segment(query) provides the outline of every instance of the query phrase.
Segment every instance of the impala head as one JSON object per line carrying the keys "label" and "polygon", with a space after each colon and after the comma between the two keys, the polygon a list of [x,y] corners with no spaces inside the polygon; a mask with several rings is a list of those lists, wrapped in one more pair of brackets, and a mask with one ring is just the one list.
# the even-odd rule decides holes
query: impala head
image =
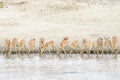
{"label": "impala head", "polygon": [[88,41],[85,39],[83,39],[82,42],[85,43]]}
{"label": "impala head", "polygon": [[42,37],[41,39],[40,37],[40,41],[44,41],[46,39]]}
{"label": "impala head", "polygon": [[44,43],[45,42],[45,38],[41,37],[43,38],[40,38],[39,42],[40,40],[40,43]]}
{"label": "impala head", "polygon": [[10,47],[11,41],[9,39],[5,39],[5,46]]}
{"label": "impala head", "polygon": [[35,41],[34,37],[33,40]]}
{"label": "impala head", "polygon": [[64,36],[64,40],[68,40],[70,38],[66,36],[65,38]]}
{"label": "impala head", "polygon": [[[103,41],[103,38],[101,37],[100,36],[97,40],[98,42]],[[106,39],[106,38],[105,37],[105,39]]]}
{"label": "impala head", "polygon": [[118,39],[117,36],[113,36],[112,39],[116,39],[117,40]]}

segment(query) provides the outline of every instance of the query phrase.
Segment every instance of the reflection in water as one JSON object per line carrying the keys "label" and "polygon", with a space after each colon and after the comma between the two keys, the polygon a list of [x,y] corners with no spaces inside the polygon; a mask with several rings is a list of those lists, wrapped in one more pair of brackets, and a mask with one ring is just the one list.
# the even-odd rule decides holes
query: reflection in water
{"label": "reflection in water", "polygon": [[0,80],[36,80],[67,80],[65,79],[74,80],[78,79],[81,80],[101,80],[120,80],[120,75],[119,77],[120,71],[120,56],[119,54],[117,59],[114,59],[112,55],[106,55],[102,58],[97,59],[94,57],[91,59],[87,59],[85,55],[85,57],[86,58],[82,59],[78,56],[74,56],[71,58],[69,57],[60,59],[56,57],[50,58],[47,56],[43,58],[39,58],[37,54],[34,58],[29,58],[26,56],[25,55],[23,59],[20,59],[14,55],[13,58],[9,59],[7,59],[3,56],[4,55],[0,56]]}

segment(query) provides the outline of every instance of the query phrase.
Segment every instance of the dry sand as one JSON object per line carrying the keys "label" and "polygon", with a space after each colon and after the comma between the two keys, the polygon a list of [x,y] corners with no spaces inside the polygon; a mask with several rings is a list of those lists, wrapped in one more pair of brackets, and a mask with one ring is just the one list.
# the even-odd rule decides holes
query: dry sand
{"label": "dry sand", "polygon": [[34,37],[38,39],[41,37],[45,37],[48,40],[57,40],[55,41],[61,40],[61,38],[65,36],[69,36],[71,40],[72,39],[75,38],[80,39],[86,37],[90,37],[94,39],[95,38],[99,36],[110,36],[117,35],[119,38],[120,36],[120,10],[119,1],[115,6],[113,3],[113,5],[108,1],[105,2],[105,0],[102,2],[107,4],[101,5],[100,2],[96,3],[94,1],[90,3],[79,0],[65,0],[67,1],[61,0],[35,0],[29,0],[24,4],[19,4],[23,1],[23,2],[27,0],[23,0],[21,2],[18,0],[8,0],[4,8],[0,9],[0,35],[1,33],[0,39],[17,37],[20,38],[29,38]]}

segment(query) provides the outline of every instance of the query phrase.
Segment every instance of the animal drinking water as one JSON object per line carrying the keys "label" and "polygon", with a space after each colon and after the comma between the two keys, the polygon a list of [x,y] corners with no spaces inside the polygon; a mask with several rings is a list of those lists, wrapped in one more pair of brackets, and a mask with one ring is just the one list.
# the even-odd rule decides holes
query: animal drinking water
{"label": "animal drinking water", "polygon": [[[91,40],[90,41],[87,39],[83,38],[81,43],[81,47],[79,44],[79,40],[76,40],[76,39],[72,41],[71,45],[69,45],[70,41],[69,43],[69,37],[64,37],[58,45],[56,48],[55,43],[53,40],[45,42],[45,39],[43,37],[39,39],[39,47],[40,48],[36,48],[36,41],[35,39],[31,39],[27,42],[23,39],[19,41],[18,40],[17,38],[13,38],[11,42],[10,39],[5,39],[4,45],[4,49],[6,49],[2,52],[5,52],[6,56],[9,57],[10,57],[11,53],[15,53],[14,52],[20,57],[23,53],[27,53],[29,57],[31,52],[32,54],[33,52],[33,54],[37,52],[38,51],[39,51],[41,57],[43,54],[44,53],[53,53],[51,54],[56,53],[59,57],[61,53],[64,53],[64,56],[67,56],[68,53],[70,57],[72,53],[78,53],[80,52],[82,59],[84,55],[82,54],[86,53],[88,56],[89,59],[91,52],[95,52],[93,53],[97,56],[95,57],[99,57],[100,52],[101,53],[103,57],[104,53],[107,53],[112,52],[115,56],[116,57],[117,57],[119,45],[118,41],[118,37],[116,36],[111,37],[113,38],[107,37],[106,37],[103,39],[102,37],[98,37],[96,41],[97,42],[95,42]],[[27,47],[26,45],[27,43]],[[37,50],[35,49],[39,49]]]}

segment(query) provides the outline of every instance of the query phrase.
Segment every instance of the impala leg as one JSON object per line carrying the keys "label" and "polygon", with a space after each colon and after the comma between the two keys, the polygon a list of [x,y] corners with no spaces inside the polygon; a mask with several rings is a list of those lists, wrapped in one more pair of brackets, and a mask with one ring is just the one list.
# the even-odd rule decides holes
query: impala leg
{"label": "impala leg", "polygon": [[115,49],[114,54],[115,52],[115,58],[117,58],[118,50],[119,49]]}
{"label": "impala leg", "polygon": [[96,57],[98,58],[99,52],[98,48],[97,51]]}
{"label": "impala leg", "polygon": [[32,55],[34,55],[34,48],[31,48]]}
{"label": "impala leg", "polygon": [[5,54],[7,57],[7,50],[9,49],[5,48]]}
{"label": "impala leg", "polygon": [[58,56],[60,56],[60,52],[58,50],[56,54]]}
{"label": "impala leg", "polygon": [[56,54],[59,55],[60,53],[60,48],[58,48]]}
{"label": "impala leg", "polygon": [[39,52],[38,50],[39,54],[39,58],[41,55],[41,48],[39,46]]}
{"label": "impala leg", "polygon": [[20,49],[18,49],[18,57],[20,57]]}
{"label": "impala leg", "polygon": [[81,50],[81,58],[83,58],[83,50]]}
{"label": "impala leg", "polygon": [[11,57],[11,49],[9,47],[9,57]]}
{"label": "impala leg", "polygon": [[7,54],[7,58],[11,57],[10,56],[10,48],[8,48],[6,52]]}
{"label": "impala leg", "polygon": [[96,53],[96,49],[93,49],[94,56]]}
{"label": "impala leg", "polygon": [[40,56],[42,57],[44,52],[44,48],[41,48]]}
{"label": "impala leg", "polygon": [[39,56],[42,57],[43,55],[43,49],[42,51],[41,49],[40,54]]}
{"label": "impala leg", "polygon": [[90,50],[91,52],[90,48],[87,53],[88,53],[88,58],[90,58]]}
{"label": "impala leg", "polygon": [[5,55],[7,58],[7,48],[5,48]]}
{"label": "impala leg", "polygon": [[75,49],[76,55],[77,56],[78,51],[76,47]]}
{"label": "impala leg", "polygon": [[16,50],[15,54],[17,55],[18,50],[16,46]]}
{"label": "impala leg", "polygon": [[79,52],[78,49],[79,45],[78,44],[75,48],[76,52],[76,57]]}
{"label": "impala leg", "polygon": [[104,54],[104,50],[102,48],[102,57]]}
{"label": "impala leg", "polygon": [[110,54],[109,51],[109,49],[107,49],[107,53]]}
{"label": "impala leg", "polygon": [[17,48],[16,56],[18,54],[19,50],[19,48]]}
{"label": "impala leg", "polygon": [[11,48],[11,53],[14,53],[14,48]]}
{"label": "impala leg", "polygon": [[35,46],[33,49],[33,57],[35,54]]}
{"label": "impala leg", "polygon": [[58,50],[56,54],[59,55],[60,55],[60,51]]}
{"label": "impala leg", "polygon": [[81,50],[80,48],[79,53],[81,56]]}
{"label": "impala leg", "polygon": [[[48,52],[51,56],[50,52],[51,54],[51,51],[49,47],[48,50]],[[53,53],[52,52],[52,54],[53,54]]]}
{"label": "impala leg", "polygon": [[8,57],[8,50],[6,48],[5,53],[6,57]]}
{"label": "impala leg", "polygon": [[79,51],[78,47],[79,49],[79,45],[77,48],[77,52],[76,50],[77,54],[79,54]]}
{"label": "impala leg", "polygon": [[33,52],[33,56],[34,56],[36,51],[35,52],[35,48],[34,46]]}
{"label": "impala leg", "polygon": [[22,52],[21,57],[23,57],[24,53],[24,48],[22,48]]}
{"label": "impala leg", "polygon": [[77,51],[74,47],[74,53],[77,57]]}
{"label": "impala leg", "polygon": [[95,52],[97,51],[93,50],[94,55],[97,53]]}
{"label": "impala leg", "polygon": [[28,55],[30,58],[30,54],[31,50],[32,49],[28,48]]}
{"label": "impala leg", "polygon": [[108,54],[108,49],[105,49],[105,52],[107,56]]}
{"label": "impala leg", "polygon": [[6,57],[8,58],[9,57],[8,50],[6,50]]}
{"label": "impala leg", "polygon": [[33,58],[34,52],[34,48],[31,48],[30,53],[30,54]]}
{"label": "impala leg", "polygon": [[98,59],[99,52],[98,47],[96,50],[97,54],[96,52],[96,56]]}
{"label": "impala leg", "polygon": [[69,54],[70,58],[71,56],[71,54],[73,50],[71,47]]}
{"label": "impala leg", "polygon": [[113,50],[113,54],[111,54],[116,56],[115,53],[116,55],[115,50],[114,48]]}
{"label": "impala leg", "polygon": [[67,56],[65,49],[63,47],[64,55],[65,56]]}
{"label": "impala leg", "polygon": [[60,53],[60,48],[58,48],[57,53],[57,57],[61,58]]}
{"label": "impala leg", "polygon": [[112,55],[114,55],[114,49],[112,49]]}
{"label": "impala leg", "polygon": [[56,47],[54,45],[52,48],[52,55],[54,58],[55,52]]}
{"label": "impala leg", "polygon": [[7,50],[6,48],[6,57],[9,57],[9,53],[8,55],[9,51],[8,48]]}

